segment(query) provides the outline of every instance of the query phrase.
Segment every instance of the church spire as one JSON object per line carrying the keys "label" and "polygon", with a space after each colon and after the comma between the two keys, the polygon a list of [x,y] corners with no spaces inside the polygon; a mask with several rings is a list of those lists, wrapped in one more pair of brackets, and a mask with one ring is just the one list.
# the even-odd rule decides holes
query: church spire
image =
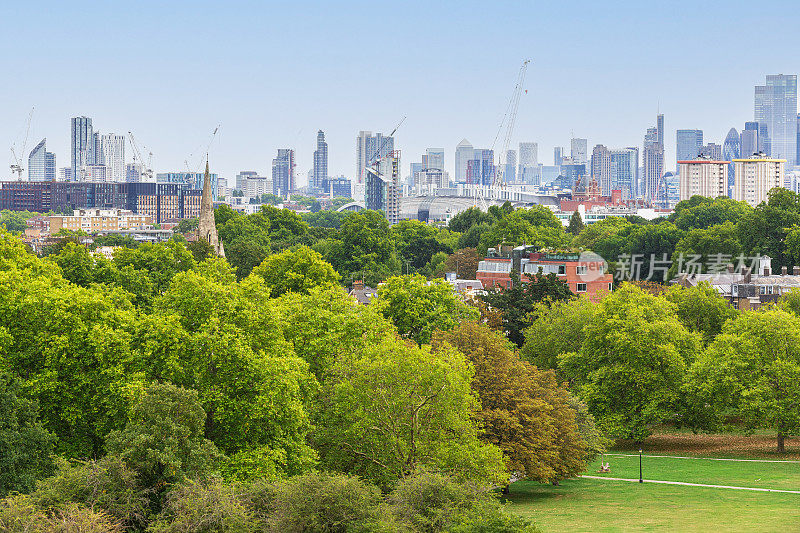
{"label": "church spire", "polygon": [[225,256],[222,243],[218,240],[218,236],[215,223],[212,190],[212,186],[209,169],[209,163],[207,157],[204,178],[204,182],[201,200],[200,212],[197,233],[197,237],[206,241],[210,244],[216,254],[221,257]]}

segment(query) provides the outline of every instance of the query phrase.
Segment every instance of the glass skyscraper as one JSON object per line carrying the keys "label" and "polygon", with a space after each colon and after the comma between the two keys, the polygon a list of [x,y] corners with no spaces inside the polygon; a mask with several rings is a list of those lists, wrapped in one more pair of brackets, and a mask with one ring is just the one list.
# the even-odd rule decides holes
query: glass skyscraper
{"label": "glass skyscraper", "polygon": [[754,111],[754,120],[765,126],[766,136],[764,143],[766,153],[774,158],[787,160],[787,166],[794,166],[797,162],[797,75],[766,75],[766,86],[755,86]]}
{"label": "glass skyscraper", "polygon": [[55,181],[56,176],[55,159],[55,154],[46,151],[46,139],[43,139],[30,153],[28,159],[28,177],[29,181]]}
{"label": "glass skyscraper", "polygon": [[703,144],[703,131],[698,129],[679,129],[676,134],[676,169],[677,167],[677,161],[690,160],[694,160],[700,155]]}
{"label": "glass skyscraper", "polygon": [[87,117],[72,117],[71,122],[71,167],[73,180],[78,180],[80,168],[85,165],[95,165],[95,142],[92,125],[92,119]]}
{"label": "glass skyscraper", "polygon": [[324,131],[319,130],[317,136],[317,147],[314,153],[312,181],[309,185],[314,188],[319,189],[323,189],[328,178],[328,145],[325,139]]}

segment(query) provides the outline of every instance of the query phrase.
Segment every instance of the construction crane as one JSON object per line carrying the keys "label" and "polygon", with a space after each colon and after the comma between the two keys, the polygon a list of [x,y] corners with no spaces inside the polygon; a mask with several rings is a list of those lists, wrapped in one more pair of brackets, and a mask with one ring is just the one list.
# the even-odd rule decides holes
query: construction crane
{"label": "construction crane", "polygon": [[506,126],[505,134],[501,151],[498,158],[498,166],[494,176],[493,186],[504,183],[505,160],[512,136],[520,98],[522,94],[527,67],[531,60],[527,59],[521,64],[514,89],[492,145],[493,151],[504,125]]}
{"label": "construction crane", "polygon": [[22,175],[25,170],[23,166],[26,149],[29,136],[34,108],[32,108],[28,116],[27,120],[25,137],[19,154],[18,156],[13,143],[11,147],[11,150],[14,163],[10,166],[12,173],[17,173],[17,181],[22,181]]}
{"label": "construction crane", "polygon": [[394,128],[388,136],[383,137],[383,141],[380,147],[377,148],[375,152],[366,162],[366,167],[372,166],[376,166],[380,160],[383,155],[383,149],[389,139],[393,137],[396,132],[406,119],[405,115],[400,121]]}
{"label": "construction crane", "polygon": [[150,151],[146,164],[141,154],[139,147],[136,142],[134,135],[129,131],[128,133],[129,141],[134,152],[134,164],[138,161],[142,168],[141,172],[140,181],[145,182],[153,182],[152,159],[153,154]]}

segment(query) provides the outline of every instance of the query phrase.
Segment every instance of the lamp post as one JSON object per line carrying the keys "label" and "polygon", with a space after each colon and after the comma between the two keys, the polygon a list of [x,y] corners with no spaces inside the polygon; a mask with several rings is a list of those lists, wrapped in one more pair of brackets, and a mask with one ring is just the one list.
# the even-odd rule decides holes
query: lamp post
{"label": "lamp post", "polygon": [[640,447],[639,452],[639,479],[639,483],[643,483],[642,468],[642,450]]}

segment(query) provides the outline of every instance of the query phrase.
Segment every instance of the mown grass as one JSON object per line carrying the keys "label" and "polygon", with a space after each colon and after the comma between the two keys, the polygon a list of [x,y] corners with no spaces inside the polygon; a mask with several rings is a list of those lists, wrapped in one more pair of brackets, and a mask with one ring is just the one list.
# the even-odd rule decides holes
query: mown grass
{"label": "mown grass", "polygon": [[[522,481],[511,486],[508,510],[534,519],[544,532],[712,531],[716,532],[739,531],[800,531],[800,494],[773,493],[605,480],[577,479],[563,482],[558,486]],[[791,490],[800,490],[800,463],[743,462],[643,457],[643,478],[694,483]],[[774,436],[766,434],[749,436],[740,434],[706,435],[662,431],[646,440],[642,447],[646,455],[662,455],[759,459],[800,459],[800,442],[796,439],[787,442],[788,453],[779,455],[774,450]],[[603,459],[611,464],[611,473],[599,474],[600,458],[587,471],[588,475],[638,479],[639,473],[638,444],[621,442]]]}

